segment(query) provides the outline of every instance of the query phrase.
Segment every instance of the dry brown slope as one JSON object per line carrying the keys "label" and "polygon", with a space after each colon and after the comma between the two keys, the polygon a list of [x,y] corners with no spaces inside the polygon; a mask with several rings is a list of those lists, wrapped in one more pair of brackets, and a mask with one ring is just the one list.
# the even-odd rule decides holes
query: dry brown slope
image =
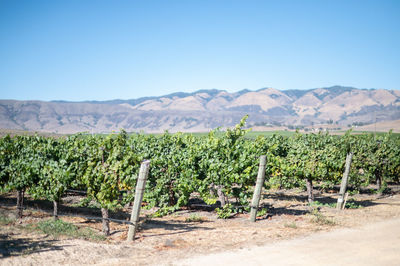
{"label": "dry brown slope", "polygon": [[244,115],[249,114],[249,125],[271,124],[302,125],[320,124],[332,119],[343,127],[356,122],[368,123],[396,120],[400,119],[400,95],[399,91],[379,90],[361,90],[353,88],[339,87],[333,87],[302,91],[281,91],[271,88],[262,89],[257,91],[242,91],[234,93],[223,91],[214,90],[191,93],[178,93],[171,95],[123,101],[123,100],[103,102],[52,102],[0,100],[0,128],[4,128],[65,133],[72,133],[84,131],[95,132],[109,132],[123,128],[128,131],[163,132],[165,130],[174,131],[207,131],[219,126],[223,127],[234,126]]}

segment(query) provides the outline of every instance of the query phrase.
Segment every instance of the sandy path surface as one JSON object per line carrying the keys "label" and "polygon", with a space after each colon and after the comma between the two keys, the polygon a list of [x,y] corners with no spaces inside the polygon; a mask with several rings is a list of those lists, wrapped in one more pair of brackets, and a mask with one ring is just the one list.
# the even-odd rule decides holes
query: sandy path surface
{"label": "sandy path surface", "polygon": [[400,218],[397,218],[381,222],[369,224],[361,227],[349,229],[340,229],[329,232],[319,233],[291,240],[287,240],[259,247],[254,247],[247,249],[235,250],[203,256],[195,257],[179,261],[172,264],[177,265],[287,265],[396,265],[400,265]]}

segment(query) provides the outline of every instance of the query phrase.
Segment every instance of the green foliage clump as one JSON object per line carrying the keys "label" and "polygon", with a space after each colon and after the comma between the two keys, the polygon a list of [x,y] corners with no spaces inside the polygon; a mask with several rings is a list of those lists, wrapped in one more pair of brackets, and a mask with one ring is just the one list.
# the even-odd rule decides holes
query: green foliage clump
{"label": "green foliage clump", "polygon": [[346,202],[345,208],[351,209],[355,209],[362,208],[364,207],[360,204],[357,204],[354,200],[350,200]]}
{"label": "green foliage clump", "polygon": [[231,218],[234,213],[234,212],[233,208],[231,204],[227,204],[221,208],[216,208],[217,216],[219,219],[226,219]]}
{"label": "green foliage clump", "polygon": [[257,211],[257,217],[264,216],[268,213],[268,212],[267,208],[262,208],[262,209]]}

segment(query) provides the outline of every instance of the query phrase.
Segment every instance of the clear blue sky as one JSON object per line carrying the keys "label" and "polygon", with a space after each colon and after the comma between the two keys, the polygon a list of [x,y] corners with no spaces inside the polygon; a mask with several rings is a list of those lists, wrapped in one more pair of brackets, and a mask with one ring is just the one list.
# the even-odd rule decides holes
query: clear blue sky
{"label": "clear blue sky", "polygon": [[179,91],[191,92],[196,90],[213,88],[237,91],[245,88],[255,90],[265,87],[273,87],[279,89],[305,89],[330,86],[337,84],[365,88],[400,89],[400,1],[368,0],[353,1],[349,0],[339,1],[328,0],[308,1],[250,1],[191,0],[183,1],[108,1],[94,0],[36,1],[0,0],[0,99],[39,100],[87,100],[130,99],[145,96],[157,96]]}

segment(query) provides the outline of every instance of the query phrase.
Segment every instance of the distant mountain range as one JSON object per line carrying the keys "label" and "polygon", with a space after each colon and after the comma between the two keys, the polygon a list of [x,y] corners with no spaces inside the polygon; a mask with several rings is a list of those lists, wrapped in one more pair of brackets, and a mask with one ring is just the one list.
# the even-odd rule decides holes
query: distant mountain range
{"label": "distant mountain range", "polygon": [[214,128],[232,126],[238,122],[245,113],[249,115],[248,126],[264,126],[277,125],[306,126],[327,123],[345,127],[350,124],[369,124],[377,122],[400,120],[400,90],[366,89],[359,89],[350,87],[334,86],[334,87],[305,90],[279,90],[271,88],[265,88],[255,91],[244,90],[233,93],[221,90],[202,90],[191,93],[180,92],[158,97],[147,97],[129,100],[92,101],[80,102],[54,101],[50,102],[40,101],[30,101],[0,100],[0,128],[63,133],[72,133],[86,131],[95,133],[117,131],[122,128],[128,131],[161,132],[165,130],[171,131],[194,132],[207,131]]}

